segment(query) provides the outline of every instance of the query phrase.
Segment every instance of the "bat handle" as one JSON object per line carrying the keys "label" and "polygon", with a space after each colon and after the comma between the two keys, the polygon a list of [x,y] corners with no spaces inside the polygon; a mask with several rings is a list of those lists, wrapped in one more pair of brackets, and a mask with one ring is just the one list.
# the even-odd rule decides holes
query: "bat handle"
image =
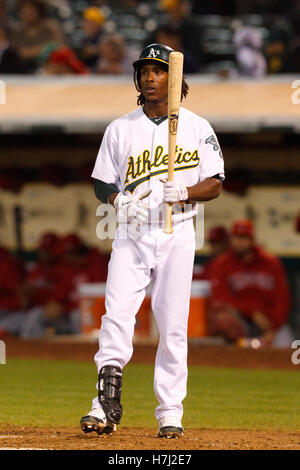
{"label": "bat handle", "polygon": [[167,203],[166,208],[165,225],[163,231],[164,233],[169,234],[173,233],[172,220],[172,203]]}

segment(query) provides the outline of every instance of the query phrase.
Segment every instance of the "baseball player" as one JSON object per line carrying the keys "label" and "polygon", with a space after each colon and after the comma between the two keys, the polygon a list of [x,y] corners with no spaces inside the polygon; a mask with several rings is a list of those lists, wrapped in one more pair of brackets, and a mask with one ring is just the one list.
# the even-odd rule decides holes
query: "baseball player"
{"label": "baseball player", "polygon": [[[135,85],[138,92],[138,109],[112,122],[105,131],[92,175],[95,182],[95,193],[102,202],[113,205],[121,222],[117,230],[109,263],[106,290],[106,313],[102,318],[99,340],[99,349],[95,356],[98,373],[98,396],[93,400],[91,411],[81,419],[81,427],[84,432],[112,433],[120,422],[122,414],[121,396],[122,370],[131,358],[133,350],[132,341],[136,315],[146,294],[147,287],[152,281],[152,308],[160,334],[155,364],[154,389],[159,404],[155,410],[159,437],[180,437],[183,433],[182,419],[183,411],[182,402],[186,395],[187,375],[187,328],[195,246],[193,218],[197,211],[197,201],[208,201],[217,197],[221,191],[221,183],[224,178],[224,165],[221,151],[213,129],[206,120],[186,109],[180,107],[175,164],[174,181],[167,182],[166,177],[168,166],[168,122],[167,115],[168,93],[168,71],[169,55],[172,49],[162,44],[151,44],[143,49],[138,60],[133,63]],[[163,216],[151,217],[163,213],[166,202],[174,204],[172,219],[173,234],[163,233]],[[124,226],[144,227],[139,236],[124,236]],[[183,78],[182,89],[182,99],[188,94],[188,85]]]}

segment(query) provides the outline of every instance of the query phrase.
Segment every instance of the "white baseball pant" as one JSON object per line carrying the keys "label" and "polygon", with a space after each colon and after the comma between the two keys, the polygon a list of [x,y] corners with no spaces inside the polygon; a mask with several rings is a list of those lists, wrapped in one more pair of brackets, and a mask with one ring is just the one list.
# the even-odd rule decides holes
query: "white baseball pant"
{"label": "white baseball pant", "polygon": [[[151,229],[138,240],[115,240],[109,264],[105,303],[107,312],[102,318],[99,340],[99,349],[95,356],[98,373],[103,366],[109,365],[123,368],[129,361],[133,352],[132,340],[134,332],[135,318],[145,296],[147,287],[153,279],[152,308],[159,331],[160,338],[155,361],[154,389],[159,405],[154,412],[157,419],[170,415],[182,418],[183,410],[182,402],[186,395],[187,373],[187,329],[190,295],[195,248],[194,220],[190,219],[174,225],[174,234],[164,234],[161,228]],[[100,407],[97,396],[93,401],[93,408]]]}

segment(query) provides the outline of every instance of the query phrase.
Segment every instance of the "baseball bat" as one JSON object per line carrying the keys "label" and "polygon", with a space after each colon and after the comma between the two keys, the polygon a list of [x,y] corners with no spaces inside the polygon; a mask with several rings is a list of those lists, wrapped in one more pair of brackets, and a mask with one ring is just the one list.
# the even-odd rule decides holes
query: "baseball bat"
{"label": "baseball bat", "polygon": [[[183,64],[183,54],[180,52],[171,52],[169,56],[168,90],[168,181],[173,181],[174,175],[174,167],[178,122],[182,88]],[[163,231],[168,234],[173,233],[172,222],[172,203],[167,203],[166,208],[165,223]]]}

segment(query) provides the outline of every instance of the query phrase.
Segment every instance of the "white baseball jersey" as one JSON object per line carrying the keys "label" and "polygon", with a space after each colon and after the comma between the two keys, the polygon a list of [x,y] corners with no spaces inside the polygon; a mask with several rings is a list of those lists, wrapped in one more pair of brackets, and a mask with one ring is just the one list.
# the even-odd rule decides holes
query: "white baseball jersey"
{"label": "white baseball jersey", "polygon": [[[123,194],[140,194],[151,188],[152,192],[146,200],[150,209],[157,209],[163,202],[163,185],[158,179],[167,176],[168,166],[168,119],[157,125],[148,118],[141,107],[134,111],[112,122],[106,129],[98,154],[93,172],[92,177],[107,183],[115,184]],[[189,187],[217,174],[224,180],[224,163],[221,150],[216,136],[209,122],[181,106],[179,116],[174,173],[174,179],[182,182]],[[185,218],[191,218],[196,212],[196,203],[190,212],[185,214]]]}

